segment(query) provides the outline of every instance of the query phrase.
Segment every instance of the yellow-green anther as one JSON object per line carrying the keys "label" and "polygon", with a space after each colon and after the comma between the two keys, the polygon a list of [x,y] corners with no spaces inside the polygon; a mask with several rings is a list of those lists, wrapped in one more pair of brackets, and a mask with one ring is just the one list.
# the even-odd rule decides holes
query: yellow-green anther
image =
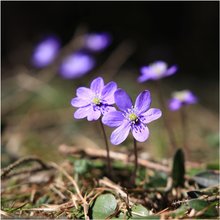
{"label": "yellow-green anther", "polygon": [[130,114],[129,115],[129,119],[132,121],[136,121],[137,117],[138,118],[136,114],[132,113]]}
{"label": "yellow-green anther", "polygon": [[101,100],[99,98],[95,97],[96,98],[93,98],[92,102],[97,105],[101,103]]}

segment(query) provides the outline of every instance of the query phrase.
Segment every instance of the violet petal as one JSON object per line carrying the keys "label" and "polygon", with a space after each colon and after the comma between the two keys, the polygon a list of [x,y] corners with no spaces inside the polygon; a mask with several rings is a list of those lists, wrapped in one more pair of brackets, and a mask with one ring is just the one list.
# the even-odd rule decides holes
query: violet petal
{"label": "violet petal", "polygon": [[117,89],[117,84],[114,82],[109,82],[109,83],[105,85],[102,91],[102,99],[103,99],[109,104],[113,104],[115,103],[114,94]]}
{"label": "violet petal", "polygon": [[103,116],[102,120],[103,124],[104,124],[110,127],[116,127],[120,126],[125,118],[124,117],[122,112],[118,111],[113,111],[108,113],[107,113]]}
{"label": "violet petal", "polygon": [[81,119],[87,117],[88,115],[91,110],[91,106],[85,106],[87,107],[83,107],[76,110],[74,114],[74,118],[77,119]]}
{"label": "violet petal", "polygon": [[115,101],[115,102],[119,109],[123,111],[128,111],[126,110],[131,109],[132,105],[132,101],[130,97],[124,90],[120,89],[119,89],[114,93]]}
{"label": "violet petal", "polygon": [[89,105],[90,101],[89,103],[89,100],[87,100],[77,97],[73,98],[71,101],[71,105],[74,107],[83,107]]}
{"label": "violet petal", "polygon": [[132,129],[132,133],[134,137],[137,141],[142,142],[146,141],[149,136],[149,131],[148,127],[142,125],[141,128],[137,125],[136,129],[134,128]]}
{"label": "violet petal", "polygon": [[160,109],[154,108],[149,109],[148,111],[141,115],[141,121],[146,124],[147,124],[161,117],[162,115],[162,113]]}
{"label": "violet petal", "polygon": [[129,133],[131,127],[130,126],[129,122],[126,119],[119,127],[112,132],[110,139],[112,144],[117,145],[118,145],[124,141],[127,137]]}
{"label": "violet petal", "polygon": [[85,87],[81,87],[76,90],[76,95],[81,98],[86,100],[90,100],[94,95],[94,94],[91,89]]}
{"label": "violet petal", "polygon": [[104,86],[104,82],[102,77],[97,77],[99,78],[94,79],[91,83],[90,87],[92,91],[96,94],[100,94]]}
{"label": "violet petal", "polygon": [[149,91],[148,90],[144,90],[146,91],[141,92],[136,99],[135,106],[134,106],[137,111],[138,114],[142,114],[140,113],[144,112],[149,109],[149,108],[151,104],[151,96]]}
{"label": "violet petal", "polygon": [[175,111],[179,109],[182,105],[181,101],[177,99],[174,98],[170,100],[169,104],[169,108],[171,111]]}

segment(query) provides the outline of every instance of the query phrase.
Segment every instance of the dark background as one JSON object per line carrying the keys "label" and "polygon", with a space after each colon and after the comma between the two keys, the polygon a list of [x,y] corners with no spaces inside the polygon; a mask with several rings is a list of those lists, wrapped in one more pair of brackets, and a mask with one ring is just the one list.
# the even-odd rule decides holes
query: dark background
{"label": "dark background", "polygon": [[[45,146],[53,149],[55,153],[48,156],[57,155],[57,149],[53,147],[63,143],[75,143],[74,138],[81,133],[81,128],[85,128],[85,136],[99,140],[99,134],[87,124],[87,120],[73,121],[72,116],[73,109],[69,104],[78,85],[84,80],[83,85],[88,85],[89,75],[78,80],[66,81],[57,75],[52,82],[47,84],[56,90],[52,92],[46,86],[41,90],[35,92],[20,88],[20,83],[5,79],[13,74],[19,75],[27,66],[28,74],[35,74],[35,69],[29,65],[31,53],[37,41],[46,34],[54,33],[60,37],[63,45],[67,44],[71,39],[79,25],[86,25],[90,31],[107,31],[111,33],[113,38],[113,44],[105,51],[97,56],[104,61],[124,40],[129,39],[137,46],[135,52],[117,72],[116,82],[120,82],[120,86],[134,95],[146,88],[144,84],[140,85],[134,82],[138,76],[140,67],[158,59],[167,61],[169,66],[176,63],[179,67],[178,73],[162,80],[164,96],[169,99],[172,91],[187,89],[191,90],[199,97],[199,103],[188,108],[189,125],[191,133],[190,141],[196,160],[206,160],[208,155],[211,161],[218,156],[218,140],[219,88],[219,1],[176,2],[70,2],[1,2],[2,18],[2,90],[5,95],[2,99],[5,114],[3,119],[7,128],[5,134],[7,141],[17,137],[17,132],[21,135],[20,146],[25,146],[25,151],[39,155],[45,155]],[[162,141],[166,135],[162,126],[155,122],[155,135],[152,133],[152,144],[150,148],[153,156],[156,150],[163,156],[167,154],[166,143]],[[172,121],[180,141],[182,136],[177,112],[171,115]],[[217,147],[210,150],[211,145],[206,139],[211,135],[211,139]],[[153,81],[145,83],[151,91],[154,96]],[[29,95],[27,100],[18,104],[23,96]],[[16,155],[23,151],[15,148]],[[29,82],[24,80],[23,87]],[[54,107],[61,111],[59,115]],[[95,71],[90,74],[101,74]],[[47,117],[49,122],[43,122]],[[37,79],[41,79],[39,74]],[[8,147],[12,149],[13,145]]]}
{"label": "dark background", "polygon": [[[210,2],[205,2],[2,2],[2,65],[10,68],[23,62],[22,57],[23,51],[28,42],[31,46],[45,34],[53,33],[57,34],[61,39],[63,44],[67,43],[71,38],[79,24],[84,24],[88,27],[90,31],[109,31],[113,37],[113,47],[125,39],[131,39],[136,46],[136,51],[128,61],[126,65],[136,68],[155,60],[161,59],[166,61],[170,64],[179,64],[181,73],[178,77],[178,81],[184,81],[186,78],[192,84],[198,85],[198,80],[203,88],[209,81],[209,87],[214,89],[216,95],[216,91],[218,87],[219,76],[218,71],[219,59],[218,55],[219,49],[219,2]],[[10,54],[18,53],[20,58],[16,59]],[[174,82],[177,79],[173,77]]]}

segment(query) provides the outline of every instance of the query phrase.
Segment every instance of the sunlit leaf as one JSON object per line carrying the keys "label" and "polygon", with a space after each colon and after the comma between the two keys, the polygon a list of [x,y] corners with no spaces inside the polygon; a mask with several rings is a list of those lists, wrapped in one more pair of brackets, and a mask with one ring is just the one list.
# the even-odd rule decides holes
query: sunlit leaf
{"label": "sunlit leaf", "polygon": [[113,214],[114,213],[117,206],[117,201],[113,195],[109,193],[107,194],[103,194],[99,196],[98,197],[95,201],[94,205],[92,207],[92,219],[104,219]]}
{"label": "sunlit leaf", "polygon": [[215,207],[215,203],[210,203],[204,200],[198,199],[192,199],[194,200],[190,200],[188,203],[190,207],[191,208],[195,209],[197,211],[205,211],[203,212],[202,213],[203,216],[211,217],[218,216],[218,213]]}
{"label": "sunlit leaf", "polygon": [[132,214],[132,219],[135,218],[141,218],[145,217],[149,215],[149,211],[143,206],[140,204],[133,206],[131,210]]}

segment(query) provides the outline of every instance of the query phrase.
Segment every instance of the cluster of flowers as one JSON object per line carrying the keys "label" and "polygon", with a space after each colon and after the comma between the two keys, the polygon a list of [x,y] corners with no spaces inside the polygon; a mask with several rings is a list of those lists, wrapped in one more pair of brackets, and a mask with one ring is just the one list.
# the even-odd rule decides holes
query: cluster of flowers
{"label": "cluster of flowers", "polygon": [[[78,88],[76,92],[76,97],[71,100],[71,105],[78,108],[74,114],[74,118],[78,119],[87,118],[88,121],[97,120],[102,116],[102,123],[110,127],[117,127],[112,133],[110,138],[111,144],[117,145],[123,142],[128,136],[130,131],[135,139],[140,142],[144,142],[148,138],[149,134],[149,130],[147,124],[161,117],[162,114],[160,109],[150,108],[151,102],[151,97],[150,92],[146,90],[140,93],[137,97],[134,106],[130,97],[123,89],[117,88],[117,84],[114,82],[110,82],[105,85],[103,78],[99,77],[91,82],[90,88],[82,87]],[[118,110],[112,105],[116,104]]]}
{"label": "cluster of flowers", "polygon": [[[82,48],[64,58],[60,66],[59,72],[62,77],[66,79],[71,79],[78,78],[83,76],[94,68],[95,64],[95,60],[92,54],[95,53],[100,52],[107,48],[111,43],[111,36],[109,33],[101,32],[99,33],[91,33],[87,34],[82,37]],[[59,39],[55,36],[51,36],[46,38],[38,44],[34,50],[32,58],[32,62],[35,67],[42,68],[50,64],[55,60],[59,53],[61,47],[61,43]],[[168,64],[163,61],[157,61],[149,65],[141,67],[140,71],[141,73],[137,80],[140,83],[150,80],[158,80],[165,77],[175,74],[178,68],[174,65],[168,68]],[[191,91],[187,90],[172,93],[172,99],[169,100],[168,106],[171,111],[177,110],[184,105],[197,103],[197,98]],[[110,111],[113,107],[107,105],[107,106],[102,103],[100,110],[103,114],[103,109],[107,109]],[[94,117],[96,117],[100,114],[96,112]],[[89,121],[92,116],[88,117]]]}
{"label": "cluster of flowers", "polygon": [[[102,51],[109,46],[111,42],[111,38],[110,34],[103,32],[99,33],[91,33],[87,34],[82,37],[82,48],[76,52],[73,53],[64,58],[60,66],[59,72],[62,77],[66,79],[72,79],[80,77],[84,75],[93,69],[95,65],[95,59],[93,54]],[[41,41],[36,47],[33,52],[32,59],[32,64],[38,68],[42,68],[50,64],[55,60],[59,53],[61,47],[61,43],[59,39],[55,36],[49,36]]]}

